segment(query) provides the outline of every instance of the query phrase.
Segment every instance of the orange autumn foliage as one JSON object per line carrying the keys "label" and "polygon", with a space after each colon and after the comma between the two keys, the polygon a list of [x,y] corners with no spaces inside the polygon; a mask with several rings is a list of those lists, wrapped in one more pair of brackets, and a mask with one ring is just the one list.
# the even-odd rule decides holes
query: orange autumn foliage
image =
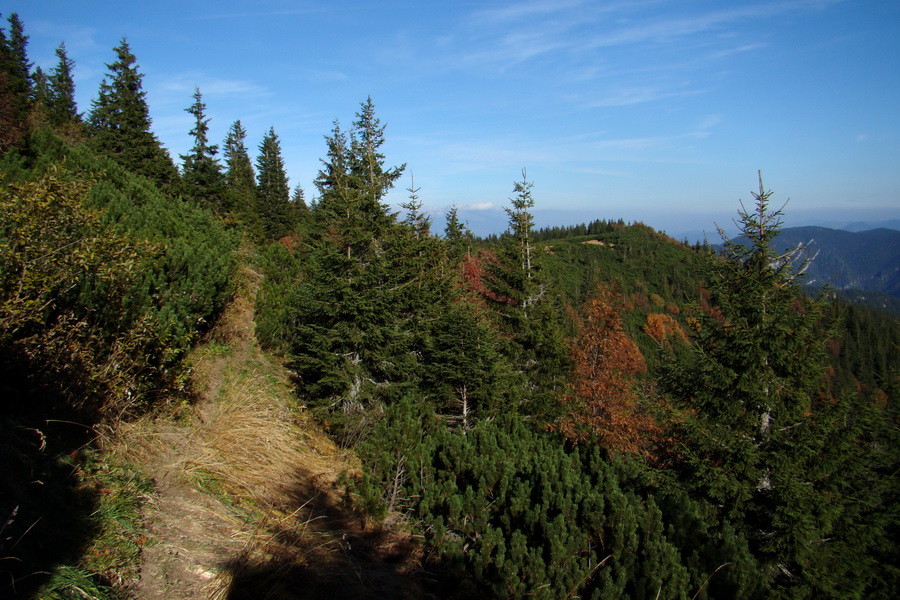
{"label": "orange autumn foliage", "polygon": [[615,454],[628,453],[648,456],[661,430],[642,407],[635,389],[638,374],[646,372],[646,361],[637,346],[624,332],[621,311],[623,303],[621,295],[601,286],[594,297],[587,303],[584,322],[573,349],[574,377],[567,394],[562,398],[568,412],[560,423],[560,431],[574,442],[583,442],[595,437],[606,448]]}
{"label": "orange autumn foliage", "polygon": [[679,323],[671,316],[667,314],[657,313],[652,313],[647,315],[647,322],[644,328],[644,332],[660,345],[666,346],[670,346],[673,339],[684,343],[688,342],[687,335]]}

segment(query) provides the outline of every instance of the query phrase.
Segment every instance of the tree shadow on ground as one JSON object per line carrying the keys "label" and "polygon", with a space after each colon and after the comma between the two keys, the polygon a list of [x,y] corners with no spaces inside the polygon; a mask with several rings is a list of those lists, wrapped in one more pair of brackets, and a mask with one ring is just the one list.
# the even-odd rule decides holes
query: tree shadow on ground
{"label": "tree shadow on ground", "polygon": [[63,564],[74,564],[96,532],[91,516],[97,508],[97,492],[81,487],[77,471],[78,452],[94,437],[91,426],[67,419],[59,412],[49,408],[59,403],[32,389],[24,389],[10,383],[10,379],[4,376],[0,388],[5,404],[0,410],[0,598],[31,598],[48,579],[54,567]]}
{"label": "tree shadow on ground", "polygon": [[446,579],[439,577],[440,565],[425,552],[422,540],[382,527],[367,527],[362,517],[346,505],[333,490],[323,488],[312,474],[301,470],[298,474],[297,482],[287,495],[289,499],[283,509],[296,514],[291,521],[271,528],[266,549],[267,560],[260,562],[249,556],[237,557],[225,566],[231,582],[225,597],[230,600],[265,598],[276,600],[353,599],[462,598],[456,585],[448,585]]}

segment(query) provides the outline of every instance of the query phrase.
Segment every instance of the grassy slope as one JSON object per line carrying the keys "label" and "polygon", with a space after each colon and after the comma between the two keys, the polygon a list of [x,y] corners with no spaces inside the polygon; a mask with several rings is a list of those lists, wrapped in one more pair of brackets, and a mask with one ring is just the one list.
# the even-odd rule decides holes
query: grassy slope
{"label": "grassy slope", "polygon": [[77,564],[60,566],[38,595],[53,598],[85,597],[110,598],[253,598],[366,597],[417,598],[423,593],[417,579],[408,575],[418,568],[419,543],[405,533],[376,526],[347,507],[341,475],[359,471],[354,457],[338,449],[304,410],[295,403],[290,376],[278,358],[261,351],[255,340],[253,303],[260,276],[247,266],[241,269],[238,293],[206,340],[196,347],[187,358],[190,374],[183,399],[175,399],[157,413],[119,426],[101,439],[100,450],[91,453],[91,467],[82,467],[83,486],[102,488],[107,507],[97,513],[95,531]]}

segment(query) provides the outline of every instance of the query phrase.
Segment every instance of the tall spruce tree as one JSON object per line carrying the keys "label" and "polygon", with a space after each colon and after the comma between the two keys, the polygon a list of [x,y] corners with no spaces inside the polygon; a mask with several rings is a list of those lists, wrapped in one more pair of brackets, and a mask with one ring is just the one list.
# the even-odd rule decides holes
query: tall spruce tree
{"label": "tall spruce tree", "polygon": [[499,325],[510,341],[509,351],[522,377],[523,412],[550,418],[557,409],[556,399],[562,389],[564,377],[569,370],[569,361],[563,335],[560,300],[542,268],[542,258],[535,252],[533,240],[533,218],[531,213],[534,203],[532,192],[533,183],[527,181],[526,173],[523,168],[523,179],[514,183],[514,195],[510,200],[512,207],[506,209],[509,219],[509,228],[501,239],[496,262],[489,263],[487,299],[493,306]]}
{"label": "tall spruce tree", "polygon": [[751,549],[764,567],[771,597],[812,597],[844,593],[853,597],[860,589],[859,579],[849,575],[848,556],[834,550],[852,544],[846,537],[855,527],[846,510],[856,501],[849,467],[855,460],[850,400],[832,402],[819,394],[825,363],[825,344],[829,331],[823,327],[824,301],[807,300],[800,295],[796,250],[780,253],[772,248],[781,226],[781,211],[769,208],[772,192],[764,190],[761,176],[753,210],[741,209],[739,223],[747,244],[726,240],[724,254],[712,263],[705,282],[710,292],[710,309],[695,315],[693,352],[689,356],[671,357],[662,382],[681,410],[674,432],[680,444],[681,484],[717,509],[721,518],[734,522],[750,542]]}
{"label": "tall spruce tree", "polygon": [[410,187],[406,189],[409,193],[408,200],[400,203],[400,206],[406,210],[406,214],[404,222],[411,230],[416,239],[418,239],[430,236],[430,229],[432,218],[422,211],[423,205],[418,193],[422,189],[415,187],[414,177],[411,179]]}
{"label": "tall spruce tree", "polygon": [[400,177],[405,169],[406,165],[385,169],[384,165],[385,157],[382,150],[385,139],[384,135],[385,127],[375,115],[375,108],[372,100],[369,96],[356,115],[351,143],[351,153],[350,158],[351,174],[356,178],[363,179],[363,184],[358,186],[364,191],[367,202],[380,204],[386,194]]}
{"label": "tall spruce tree", "polygon": [[282,156],[280,141],[273,127],[264,136],[259,148],[259,153],[256,164],[257,170],[257,209],[262,225],[266,239],[277,239],[287,234],[291,229],[290,190]]}
{"label": "tall spruce tree", "polygon": [[261,225],[257,208],[255,174],[246,144],[247,133],[239,119],[230,127],[223,145],[223,155],[225,166],[225,208],[234,214],[258,237],[262,236]]}
{"label": "tall spruce tree", "polygon": [[458,264],[463,258],[471,253],[471,249],[474,237],[469,229],[459,219],[457,205],[452,205],[447,211],[445,228],[443,238],[447,249],[448,257],[452,264]]}
{"label": "tall spruce tree", "polygon": [[294,304],[293,322],[297,324],[292,348],[309,395],[346,413],[359,412],[390,394],[394,388],[408,382],[416,356],[411,352],[412,336],[403,326],[409,324],[401,292],[407,288],[409,273],[398,261],[398,246],[402,237],[394,216],[381,201],[404,167],[386,168],[381,148],[384,141],[384,128],[375,116],[371,98],[362,107],[350,135],[345,134],[336,121],[331,135],[326,137],[327,153],[316,181],[320,196],[313,212],[308,251],[304,261],[304,272]]}
{"label": "tall spruce tree", "polygon": [[30,97],[33,91],[31,65],[27,55],[27,48],[29,37],[24,32],[24,26],[17,13],[11,13],[8,20],[10,26],[8,43],[9,53],[9,71],[14,74],[14,83],[16,87],[16,92],[24,99]]}
{"label": "tall spruce tree", "polygon": [[194,139],[194,144],[189,154],[180,156],[183,160],[182,175],[182,190],[190,197],[209,208],[221,208],[223,203],[224,183],[221,167],[215,157],[218,151],[218,146],[209,144],[208,136],[209,126],[209,119],[205,116],[206,105],[202,100],[202,95],[199,88],[195,88],[193,105],[184,110],[194,117],[194,126],[189,133]]}
{"label": "tall spruce tree", "polygon": [[393,225],[393,220],[385,208],[377,199],[381,196],[377,190],[369,190],[360,174],[361,159],[354,154],[360,149],[353,136],[348,138],[336,120],[331,135],[326,137],[327,153],[315,182],[320,194],[315,213],[317,225],[330,231],[331,241],[340,245],[348,261],[360,262],[369,252],[373,241],[379,239],[388,228]]}
{"label": "tall spruce tree", "polygon": [[24,35],[24,27],[16,12],[8,17],[10,28],[8,36],[4,29],[0,27],[0,153],[18,144],[26,130],[26,121],[31,101],[31,92],[32,88],[30,68],[26,52],[28,36]]}
{"label": "tall spruce tree", "polygon": [[147,177],[169,191],[173,191],[178,181],[178,173],[170,157],[151,130],[151,121],[145,92],[142,88],[143,75],[139,71],[127,40],[123,38],[115,49],[117,60],[107,65],[109,72],[101,83],[98,98],[94,100],[89,119],[91,135],[95,148],[110,157],[130,171]]}
{"label": "tall spruce tree", "polygon": [[371,242],[380,238],[396,221],[382,200],[402,174],[405,165],[385,169],[383,149],[385,128],[375,114],[374,105],[370,96],[361,106],[349,137],[341,129],[340,124],[336,120],[331,136],[327,137],[328,153],[316,180],[316,185],[320,193],[320,200],[317,206],[317,213],[322,219],[333,221],[338,224],[348,258],[368,252]]}
{"label": "tall spruce tree", "polygon": [[80,117],[78,113],[75,98],[75,86],[72,72],[74,68],[74,61],[69,58],[64,43],[60,43],[55,52],[59,62],[49,76],[49,114],[50,122],[55,126],[60,127],[80,123]]}
{"label": "tall spruce tree", "polygon": [[32,95],[34,100],[34,104],[42,111],[46,114],[50,108],[50,100],[51,96],[49,78],[40,66],[36,66],[31,77],[33,84],[33,91]]}
{"label": "tall spruce tree", "polygon": [[[533,229],[534,223],[531,211],[535,205],[532,193],[533,182],[528,182],[525,169],[522,170],[522,181],[514,183],[514,197],[510,198],[511,207],[504,207],[509,219],[509,251],[519,259],[521,263],[520,268],[516,270],[520,276],[529,281],[535,277],[536,266],[532,264],[533,236]],[[523,291],[533,292],[526,283],[519,286]],[[531,297],[524,299],[522,303],[526,310]]]}

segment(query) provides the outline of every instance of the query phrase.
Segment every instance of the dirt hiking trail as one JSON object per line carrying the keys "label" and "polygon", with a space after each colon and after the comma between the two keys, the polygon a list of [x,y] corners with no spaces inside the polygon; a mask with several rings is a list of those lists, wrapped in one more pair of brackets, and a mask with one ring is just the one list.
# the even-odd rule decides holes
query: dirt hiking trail
{"label": "dirt hiking trail", "polygon": [[204,343],[192,352],[190,386],[198,400],[179,415],[143,421],[123,432],[135,461],[143,465],[155,483],[155,492],[144,507],[150,542],[143,550],[140,579],[133,593],[139,599],[338,598],[426,598],[419,544],[407,534],[367,525],[343,503],[339,474],[359,470],[352,457],[336,447],[292,397],[290,374],[278,360],[259,349],[254,333],[254,301],[261,277],[247,266],[242,270],[240,290]]}

